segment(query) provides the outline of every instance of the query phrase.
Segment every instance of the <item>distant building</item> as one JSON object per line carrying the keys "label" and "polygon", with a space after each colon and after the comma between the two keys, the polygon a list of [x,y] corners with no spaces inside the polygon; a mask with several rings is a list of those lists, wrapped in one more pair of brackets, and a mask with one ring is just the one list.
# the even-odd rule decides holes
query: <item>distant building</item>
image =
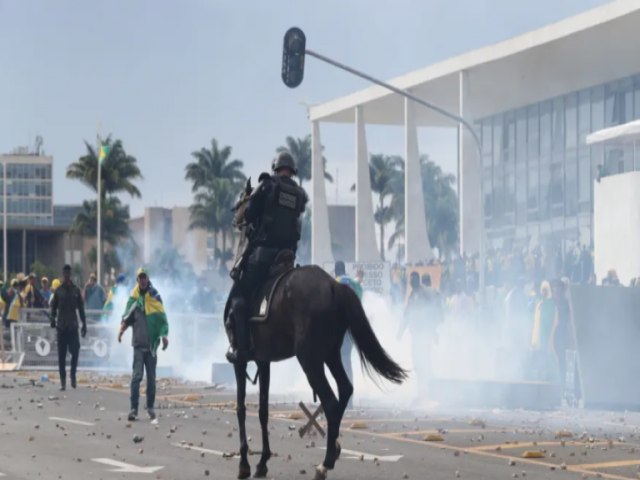
{"label": "distant building", "polygon": [[313,261],[318,263],[332,260],[326,224],[326,200],[322,172],[321,125],[328,123],[353,124],[357,139],[354,157],[357,173],[357,255],[364,257],[375,257],[373,210],[368,174],[367,125],[403,125],[405,144],[405,189],[412,200],[406,204],[405,229],[405,261],[412,262],[425,259],[422,250],[428,243],[420,184],[419,152],[417,142],[417,128],[458,128],[461,251],[471,254],[479,252],[481,235],[485,235],[486,247],[520,248],[539,244],[560,247],[564,244],[593,244],[593,208],[594,182],[603,174],[623,173],[640,169],[634,161],[634,145],[588,144],[585,139],[590,133],[640,119],[640,57],[637,53],[640,7],[639,0],[617,0],[581,14],[501,42],[459,55],[390,80],[390,84],[408,91],[442,108],[460,115],[473,125],[481,143],[481,156],[470,133],[456,122],[430,109],[423,108],[380,86],[372,86],[310,108],[314,146],[313,169],[315,179],[312,217],[317,227],[312,232]]}
{"label": "distant building", "polygon": [[130,219],[129,224],[133,238],[138,248],[139,257],[137,261],[141,263],[149,263],[157,251],[168,248],[175,248],[194,269],[195,273],[199,274],[208,269],[213,252],[209,249],[207,244],[209,235],[206,231],[198,229],[189,230],[189,211],[187,207],[164,208],[160,207],[146,207],[142,216]]}
{"label": "distant building", "polygon": [[[6,201],[7,209],[7,263],[8,271],[3,275],[8,277],[9,273],[28,272],[36,261],[55,269],[61,269],[65,263],[78,264],[85,269],[89,268],[87,257],[87,241],[81,237],[69,234],[69,230],[74,218],[83,208],[78,205],[53,206],[53,185],[52,178],[53,158],[50,156],[22,153],[0,155],[0,225],[4,223],[4,206]],[[0,235],[0,267],[4,264],[2,243],[4,237]]]}

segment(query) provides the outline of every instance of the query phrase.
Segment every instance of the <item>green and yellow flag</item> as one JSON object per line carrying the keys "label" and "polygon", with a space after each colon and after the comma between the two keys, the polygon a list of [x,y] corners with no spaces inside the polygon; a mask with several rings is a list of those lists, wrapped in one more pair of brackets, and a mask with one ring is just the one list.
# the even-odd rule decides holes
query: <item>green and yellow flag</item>
{"label": "green and yellow flag", "polygon": [[104,144],[103,143],[100,147],[99,158],[99,163],[102,164],[109,154],[110,153],[110,149],[108,145]]}
{"label": "green and yellow flag", "polygon": [[138,308],[144,313],[147,321],[147,331],[149,336],[151,351],[154,356],[163,336],[167,336],[169,332],[169,326],[161,297],[155,288],[150,284],[146,293],[142,296],[138,284],[134,287],[129,298],[125,312],[126,312],[123,318],[127,318],[131,313],[133,309]]}

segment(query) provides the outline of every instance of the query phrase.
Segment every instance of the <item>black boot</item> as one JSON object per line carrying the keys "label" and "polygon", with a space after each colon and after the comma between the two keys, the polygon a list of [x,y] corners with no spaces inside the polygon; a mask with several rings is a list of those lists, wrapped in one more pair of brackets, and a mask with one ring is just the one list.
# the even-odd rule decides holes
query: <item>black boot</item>
{"label": "black boot", "polygon": [[246,363],[252,360],[253,356],[250,350],[250,346],[248,326],[248,322],[246,304],[242,298],[238,300],[234,300],[229,314],[231,318],[233,330],[228,330],[231,346],[231,350],[226,355],[227,360],[231,363]]}

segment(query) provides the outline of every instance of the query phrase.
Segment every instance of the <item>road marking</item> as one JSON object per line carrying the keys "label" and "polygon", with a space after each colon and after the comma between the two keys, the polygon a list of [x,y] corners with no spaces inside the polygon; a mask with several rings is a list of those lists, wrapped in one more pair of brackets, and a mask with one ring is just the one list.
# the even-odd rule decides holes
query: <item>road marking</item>
{"label": "road marking", "polygon": [[49,420],[68,423],[85,426],[95,426],[95,423],[88,422],[72,419],[57,417],[49,417]]}
{"label": "road marking", "polygon": [[[372,461],[376,459],[381,462],[398,462],[404,455],[375,455],[363,452],[356,451],[342,448],[341,453],[350,455],[345,459],[355,459],[359,460],[361,459],[368,461]],[[326,450],[326,447],[319,447],[323,450]]]}
{"label": "road marking", "polygon": [[587,470],[595,469],[624,467],[629,466],[640,465],[640,460],[625,460],[621,461],[614,461],[598,463],[586,464],[579,464],[567,466],[570,467],[574,467]]}
{"label": "road marking", "polygon": [[109,470],[110,471],[120,473],[136,473],[151,474],[164,468],[163,466],[140,467],[115,460],[108,458],[97,458],[92,460],[92,461],[117,468]]}
{"label": "road marking", "polygon": [[491,445],[484,445],[473,447],[474,446],[465,447],[471,450],[494,450],[499,447],[502,450],[525,448],[539,446],[560,446],[564,444],[566,446],[582,446],[587,445],[599,446],[608,445],[609,442],[603,441],[591,442],[591,443],[575,441],[539,441],[535,442],[506,443]]}
{"label": "road marking", "polygon": [[222,457],[225,456],[225,453],[220,451],[194,446],[189,446],[188,444],[172,443],[171,445],[176,447],[185,449],[186,450],[192,450],[197,451],[203,453],[208,453]]}

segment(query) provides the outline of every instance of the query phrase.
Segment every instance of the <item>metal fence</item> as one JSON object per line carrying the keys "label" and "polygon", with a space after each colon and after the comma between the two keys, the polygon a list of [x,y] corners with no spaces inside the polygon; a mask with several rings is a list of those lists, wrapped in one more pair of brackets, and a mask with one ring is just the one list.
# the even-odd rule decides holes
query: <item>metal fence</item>
{"label": "metal fence", "polygon": [[[221,338],[226,338],[221,315],[211,315],[191,313],[169,313],[171,355],[160,356],[159,365],[176,369],[185,364],[189,364],[197,361],[205,356]],[[19,321],[11,324],[11,354],[21,369],[42,370],[57,370],[58,362],[57,337],[55,329],[51,328],[47,310],[38,309],[21,309]],[[131,355],[130,338],[123,339],[123,344],[117,344],[118,321],[109,321],[102,311],[87,310],[87,336],[80,339],[81,348],[78,365],[80,369],[117,371],[129,369]]]}

